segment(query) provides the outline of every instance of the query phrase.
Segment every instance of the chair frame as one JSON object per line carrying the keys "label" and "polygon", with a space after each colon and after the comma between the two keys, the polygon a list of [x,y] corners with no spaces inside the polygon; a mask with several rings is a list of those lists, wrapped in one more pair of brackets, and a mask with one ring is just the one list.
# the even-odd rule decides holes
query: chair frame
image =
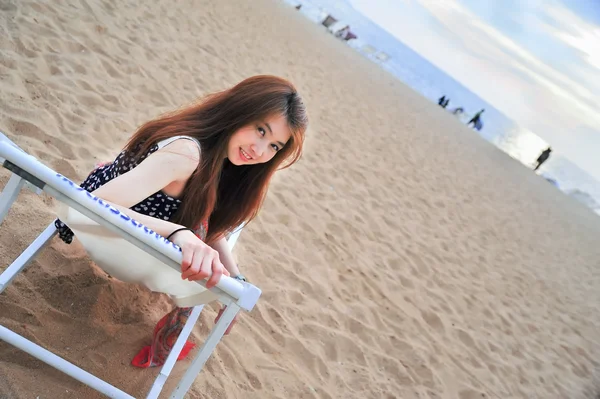
{"label": "chair frame", "polygon": [[[155,245],[128,233],[128,228],[103,218],[55,188],[50,186],[24,166],[34,158],[28,155],[0,132],[0,161],[4,167],[13,173],[0,195],[0,225],[4,220],[22,188],[28,188],[39,195],[44,191],[60,201],[65,203],[91,219],[120,234],[123,238],[154,256],[170,267],[179,270],[179,263]],[[219,301],[227,307],[209,334],[204,343],[171,394],[170,399],[183,399],[230,324],[240,310],[250,311],[256,303],[261,293],[260,289],[248,283],[238,281],[224,276],[217,286],[209,289],[218,295]],[[5,327],[0,324],[0,340],[3,340],[111,398],[130,399],[135,397],[108,383]],[[4,291],[14,278],[27,267],[31,260],[37,256],[57,233],[53,221],[0,275],[0,294]],[[176,360],[200,315],[204,305],[199,305],[194,307],[182,331],[145,398],[150,399],[158,398],[175,364]],[[233,249],[244,226],[239,226],[228,238],[229,247]],[[197,283],[204,286],[205,281]],[[51,171],[40,163],[41,167]],[[24,160],[24,155],[31,159]]]}

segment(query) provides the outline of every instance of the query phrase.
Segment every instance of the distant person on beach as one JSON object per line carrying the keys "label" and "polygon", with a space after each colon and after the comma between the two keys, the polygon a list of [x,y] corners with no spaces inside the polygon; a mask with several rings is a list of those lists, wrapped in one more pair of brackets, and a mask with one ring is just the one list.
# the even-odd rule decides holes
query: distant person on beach
{"label": "distant person on beach", "polygon": [[346,26],[339,30],[334,33],[334,36],[339,38],[341,39],[345,39],[348,33],[350,28],[349,25],[346,25]]}
{"label": "distant person on beach", "polygon": [[346,35],[344,39],[343,40],[347,42],[353,39],[356,39],[357,37],[357,35],[352,32],[349,30],[348,30]]}
{"label": "distant person on beach", "polygon": [[439,104],[442,108],[446,108],[449,103],[449,98],[446,98],[444,94],[438,101],[438,106]]}
{"label": "distant person on beach", "polygon": [[467,124],[468,127],[471,124],[472,122],[474,127],[480,125],[480,121],[482,113],[486,110],[484,109],[483,109],[478,112],[471,118]]}
{"label": "distant person on beach", "polygon": [[464,111],[465,110],[461,107],[456,107],[458,108],[454,109],[452,113],[455,115],[459,115],[463,113]]}
{"label": "distant person on beach", "polygon": [[553,150],[549,147],[543,151],[539,156],[536,161],[537,163],[536,168],[535,166],[534,171],[537,171],[542,165],[544,163],[548,160],[552,151]]}

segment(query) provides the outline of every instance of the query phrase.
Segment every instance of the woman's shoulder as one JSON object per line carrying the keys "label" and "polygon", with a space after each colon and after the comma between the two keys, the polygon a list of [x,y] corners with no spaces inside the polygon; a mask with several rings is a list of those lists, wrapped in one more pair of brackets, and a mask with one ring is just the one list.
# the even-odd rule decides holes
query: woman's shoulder
{"label": "woman's shoulder", "polygon": [[187,143],[190,147],[192,142],[197,149],[197,151],[201,151],[201,146],[199,141],[195,138],[190,136],[183,135],[174,136],[160,141],[156,145],[158,149],[163,149],[164,147],[176,142],[183,143]]}
{"label": "woman's shoulder", "polygon": [[182,139],[189,136],[184,136],[171,141],[170,138],[168,143],[158,142],[155,154],[161,157],[165,163],[165,166],[168,165],[175,169],[178,174],[189,177],[197,168],[200,162],[201,153],[200,152],[200,144],[194,138],[186,139]]}

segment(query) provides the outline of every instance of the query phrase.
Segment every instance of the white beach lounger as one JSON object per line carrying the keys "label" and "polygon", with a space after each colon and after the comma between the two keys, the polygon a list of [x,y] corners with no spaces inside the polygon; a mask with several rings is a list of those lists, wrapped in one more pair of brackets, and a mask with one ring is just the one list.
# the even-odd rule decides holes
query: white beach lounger
{"label": "white beach lounger", "polygon": [[[180,352],[200,314],[204,304],[217,300],[228,307],[214,327],[177,386],[169,398],[183,398],[228,327],[241,308],[249,312],[255,305],[262,292],[256,286],[223,276],[215,287],[206,290],[204,283],[181,280],[180,275],[181,252],[178,247],[163,237],[125,215],[46,166],[20,149],[0,132],[0,163],[13,174],[0,196],[0,224],[4,219],[21,188],[28,187],[39,194],[42,190],[64,204],[58,215],[73,231],[94,262],[115,278],[129,282],[141,283],[153,291],[169,294],[178,306],[195,307],[146,398],[158,398]],[[111,398],[135,398],[128,394],[8,329],[0,324],[0,339],[19,348]],[[53,220],[42,233],[0,276],[0,294],[8,285],[44,247],[57,233]],[[227,239],[232,249],[241,230],[241,226]]]}

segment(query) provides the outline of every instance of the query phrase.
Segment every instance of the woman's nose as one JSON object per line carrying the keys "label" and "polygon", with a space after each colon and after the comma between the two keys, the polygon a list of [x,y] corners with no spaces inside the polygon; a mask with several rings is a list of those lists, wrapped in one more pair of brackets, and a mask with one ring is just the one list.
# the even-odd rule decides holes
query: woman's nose
{"label": "woman's nose", "polygon": [[262,157],[262,156],[264,152],[264,146],[258,143],[259,144],[253,144],[251,147],[254,153],[255,157],[259,158]]}

